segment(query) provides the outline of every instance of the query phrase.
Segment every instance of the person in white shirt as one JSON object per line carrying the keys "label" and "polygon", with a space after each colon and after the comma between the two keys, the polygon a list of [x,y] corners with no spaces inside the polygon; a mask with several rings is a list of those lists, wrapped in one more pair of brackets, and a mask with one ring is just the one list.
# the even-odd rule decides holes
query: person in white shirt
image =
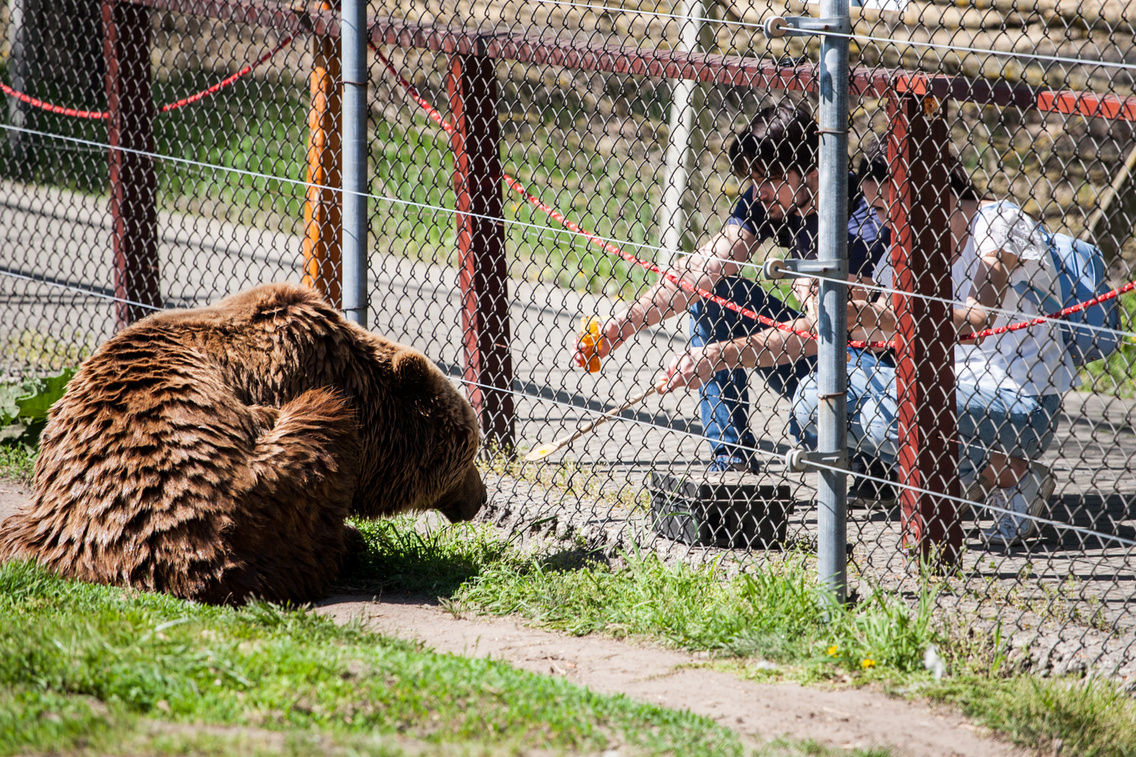
{"label": "person in white shirt", "polygon": [[[1035,518],[1043,513],[1056,481],[1038,459],[1053,441],[1062,394],[1074,386],[1077,373],[1055,324],[1048,322],[975,340],[964,339],[966,335],[1027,320],[1041,314],[1029,290],[1060,291],[1044,231],[1037,221],[1012,202],[983,200],[956,165],[953,170],[948,206],[954,253],[951,268],[954,297],[953,320],[959,340],[954,349],[954,361],[960,453],[959,470],[967,500],[985,500],[996,522],[982,534],[991,545],[1010,546],[1032,537],[1039,530]],[[894,459],[897,450],[895,370],[869,352],[858,352],[849,367],[849,424],[857,443],[884,459]],[[895,320],[891,295],[857,305],[853,329],[865,340],[889,340],[894,336]],[[799,425],[815,415],[815,383],[799,388],[794,409]],[[882,257],[872,277],[882,288],[894,286],[890,255]],[[877,185],[864,181],[865,196],[874,207],[882,207]]]}
{"label": "person in white shirt", "polygon": [[[1009,547],[1037,534],[1037,520],[1054,488],[1054,477],[1038,460],[1054,439],[1062,394],[1073,386],[1077,374],[1055,325],[1049,322],[976,340],[965,340],[966,335],[1041,315],[1032,298],[1022,295],[1027,286],[1044,291],[1058,291],[1044,232],[1037,221],[1011,202],[983,200],[956,165],[947,199],[952,241],[953,324],[960,340],[954,349],[960,473],[968,501],[984,501],[996,520],[983,534],[989,544]],[[877,352],[850,349],[848,382],[849,448],[893,464],[898,450],[895,368]],[[666,390],[695,386],[722,367],[771,365],[790,360],[802,352],[815,353],[815,343],[784,331],[769,329],[758,339],[723,345],[711,352],[694,348],[676,357],[666,371]],[[854,288],[849,307],[849,338],[867,341],[891,341],[896,330],[891,294],[873,298]],[[815,374],[802,381],[794,397],[794,414],[800,443],[815,450],[817,391]],[[872,279],[883,288],[892,287],[891,257],[885,254],[877,265]],[[865,200],[886,212],[878,181],[867,178],[861,185]],[[814,313],[793,323],[798,327],[810,327],[816,321]]]}

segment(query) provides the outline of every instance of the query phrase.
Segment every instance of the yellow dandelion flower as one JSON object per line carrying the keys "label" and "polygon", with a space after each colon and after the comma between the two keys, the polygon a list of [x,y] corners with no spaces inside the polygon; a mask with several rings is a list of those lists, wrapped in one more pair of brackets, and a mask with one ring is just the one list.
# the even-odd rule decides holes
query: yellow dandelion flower
{"label": "yellow dandelion flower", "polygon": [[837,656],[839,652],[839,649],[837,645],[833,645],[828,648],[827,652],[828,656],[833,657]]}
{"label": "yellow dandelion flower", "polygon": [[862,668],[867,669],[874,667],[876,665],[876,661],[869,656],[863,660],[862,659],[861,666]]}

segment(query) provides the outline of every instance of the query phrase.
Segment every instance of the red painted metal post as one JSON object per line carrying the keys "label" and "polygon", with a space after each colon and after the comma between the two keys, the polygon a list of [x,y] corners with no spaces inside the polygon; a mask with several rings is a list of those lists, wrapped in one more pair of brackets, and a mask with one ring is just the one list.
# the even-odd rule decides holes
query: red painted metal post
{"label": "red painted metal post", "polygon": [[108,127],[110,190],[116,307],[116,329],[121,329],[160,307],[155,170],[152,155],[155,149],[153,126],[154,108],[151,92],[150,45],[150,9],[126,2],[104,0],[102,5],[109,117]]}
{"label": "red painted metal post", "polygon": [[502,188],[502,171],[499,155],[499,128],[497,114],[497,87],[493,61],[483,56],[454,54],[450,59],[449,85],[454,131],[453,140],[458,248],[460,257],[460,283],[463,301],[462,318],[465,366],[468,396],[478,414],[485,441],[510,452],[515,447],[515,423],[511,365]]}
{"label": "red painted metal post", "polygon": [[948,130],[937,100],[896,94],[889,101],[888,151],[892,172],[890,224],[897,237],[892,251],[896,289],[926,296],[914,298],[894,293],[894,308],[898,318],[896,342],[900,482],[923,491],[902,489],[903,545],[908,554],[938,571],[959,564],[963,533],[952,501],[925,491],[958,496],[957,463],[957,432],[953,353],[955,334],[948,302],[954,298],[951,277],[951,244],[947,204],[949,189],[947,162]]}

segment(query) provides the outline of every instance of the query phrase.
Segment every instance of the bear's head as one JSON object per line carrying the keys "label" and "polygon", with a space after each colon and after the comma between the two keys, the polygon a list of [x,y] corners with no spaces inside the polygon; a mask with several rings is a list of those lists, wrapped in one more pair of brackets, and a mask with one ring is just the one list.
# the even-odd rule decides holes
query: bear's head
{"label": "bear's head", "polygon": [[452,522],[461,522],[471,520],[480,510],[487,500],[487,491],[479,472],[475,466],[470,464],[464,476],[447,492],[440,499],[434,507]]}
{"label": "bear's head", "polygon": [[476,458],[479,447],[478,419],[471,405],[435,365],[419,352],[399,345],[392,357],[391,366],[402,396],[410,400],[430,431],[422,439],[420,481],[426,484],[421,490],[423,498],[415,509],[436,509],[453,522],[470,521],[487,502],[487,491],[476,465]]}

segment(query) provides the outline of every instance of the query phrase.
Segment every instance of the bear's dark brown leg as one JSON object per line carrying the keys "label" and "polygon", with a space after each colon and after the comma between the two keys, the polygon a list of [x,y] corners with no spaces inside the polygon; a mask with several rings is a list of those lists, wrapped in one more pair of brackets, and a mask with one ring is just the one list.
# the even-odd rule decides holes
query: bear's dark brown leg
{"label": "bear's dark brown leg", "polygon": [[220,583],[212,587],[205,601],[237,603],[255,597],[275,601],[305,601],[318,597],[339,572],[346,548],[345,521],[355,489],[360,453],[359,434],[352,409],[337,391],[321,389],[309,391],[279,408],[274,424],[262,432],[248,461],[253,483],[235,505],[230,543],[234,567],[226,571]]}

